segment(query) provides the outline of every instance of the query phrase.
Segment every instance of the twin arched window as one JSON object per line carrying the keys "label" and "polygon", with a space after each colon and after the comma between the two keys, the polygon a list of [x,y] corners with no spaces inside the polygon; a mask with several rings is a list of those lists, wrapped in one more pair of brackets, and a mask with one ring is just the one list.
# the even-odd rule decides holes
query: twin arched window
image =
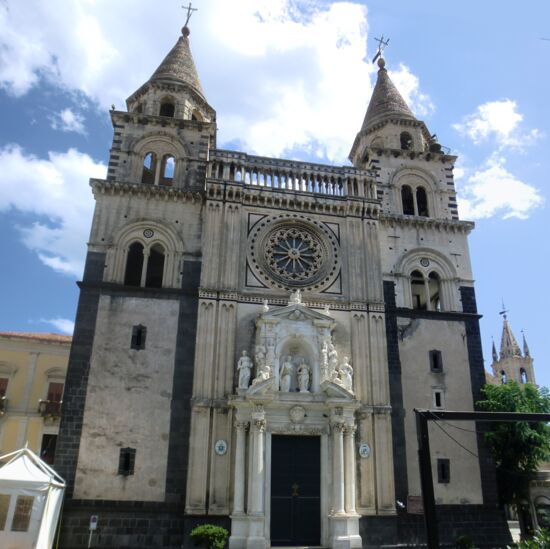
{"label": "twin arched window", "polygon": [[415,270],[410,274],[412,301],[413,309],[438,311],[441,310],[440,291],[441,282],[440,277],[435,271],[430,272],[426,278],[421,271]]}
{"label": "twin arched window", "polygon": [[152,152],[147,152],[144,157],[141,182],[144,184],[159,185],[172,186],[175,172],[175,164],[176,164],[174,156],[170,154],[165,154],[162,158],[159,164],[156,153]]}
{"label": "twin arched window", "polygon": [[128,248],[124,280],[124,285],[157,288],[162,288],[165,259],[165,251],[162,245],[156,243],[146,249],[141,242],[133,242]]}
{"label": "twin arched window", "polygon": [[423,186],[418,186],[413,189],[410,185],[403,185],[401,188],[401,195],[403,214],[406,215],[414,215],[426,217],[429,217],[428,202],[426,190]]}

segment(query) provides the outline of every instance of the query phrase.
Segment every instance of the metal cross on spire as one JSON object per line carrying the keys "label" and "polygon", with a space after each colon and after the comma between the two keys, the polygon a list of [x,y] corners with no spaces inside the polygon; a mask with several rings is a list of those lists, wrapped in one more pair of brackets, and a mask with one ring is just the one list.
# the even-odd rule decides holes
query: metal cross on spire
{"label": "metal cross on spire", "polygon": [[499,312],[499,314],[503,316],[504,319],[507,319],[507,313],[509,312],[506,308],[503,300],[502,302],[502,311]]}
{"label": "metal cross on spire", "polygon": [[374,40],[378,42],[378,50],[375,56],[372,61],[372,63],[375,63],[377,59],[381,56],[384,50],[388,45],[390,40],[388,37],[385,41],[383,36],[382,34],[381,38],[374,38]]}
{"label": "metal cross on spire", "polygon": [[190,2],[188,6],[182,5],[182,8],[187,10],[187,15],[184,27],[186,28],[193,13],[194,12],[199,10],[196,8],[192,8],[192,3]]}

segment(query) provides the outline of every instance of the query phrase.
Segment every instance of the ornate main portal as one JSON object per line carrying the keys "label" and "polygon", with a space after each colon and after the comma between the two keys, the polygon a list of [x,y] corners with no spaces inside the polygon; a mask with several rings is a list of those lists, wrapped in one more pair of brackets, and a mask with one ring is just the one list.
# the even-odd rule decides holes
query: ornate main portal
{"label": "ornate main portal", "polygon": [[[336,548],[362,547],[359,531],[359,516],[356,511],[355,412],[359,406],[353,394],[353,370],[347,357],[339,358],[332,341],[332,334],[335,324],[328,310],[321,314],[303,305],[298,291],[293,293],[287,307],[272,311],[266,306],[256,322],[256,337],[253,360],[245,350],[238,362],[239,386],[230,403],[235,409],[236,446],[235,452],[234,495],[230,544],[231,549],[263,549],[273,545],[298,545],[313,544]],[[308,468],[308,463],[288,465],[289,452],[293,452],[292,460],[309,460],[309,474],[304,476],[302,465]],[[316,441],[304,441],[304,437],[315,437]],[[313,532],[311,525],[315,525],[319,532]]]}

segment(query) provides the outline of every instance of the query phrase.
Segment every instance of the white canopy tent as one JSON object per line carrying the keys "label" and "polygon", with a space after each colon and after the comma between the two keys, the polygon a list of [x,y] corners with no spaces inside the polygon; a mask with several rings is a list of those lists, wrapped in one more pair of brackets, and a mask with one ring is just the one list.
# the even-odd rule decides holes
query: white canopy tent
{"label": "white canopy tent", "polygon": [[0,548],[5,549],[51,549],[61,508],[65,486],[64,480],[50,467],[28,448],[22,449],[0,457],[6,464],[0,468]]}

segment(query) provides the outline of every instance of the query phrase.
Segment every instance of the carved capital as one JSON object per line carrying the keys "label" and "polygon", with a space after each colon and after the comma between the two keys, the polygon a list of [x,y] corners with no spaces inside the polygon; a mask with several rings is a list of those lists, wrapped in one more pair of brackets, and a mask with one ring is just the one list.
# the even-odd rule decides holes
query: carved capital
{"label": "carved capital", "polygon": [[247,430],[249,426],[249,422],[247,421],[240,421],[236,420],[234,424],[237,431],[245,431]]}
{"label": "carved capital", "polygon": [[345,426],[343,422],[339,421],[333,421],[335,422],[331,422],[331,428],[334,433],[343,433]]}
{"label": "carved capital", "polygon": [[356,427],[355,425],[344,425],[344,435],[347,436],[354,436],[357,428]]}
{"label": "carved capital", "polygon": [[255,430],[259,432],[264,433],[266,429],[266,420],[264,419],[255,419],[254,422],[254,426]]}

